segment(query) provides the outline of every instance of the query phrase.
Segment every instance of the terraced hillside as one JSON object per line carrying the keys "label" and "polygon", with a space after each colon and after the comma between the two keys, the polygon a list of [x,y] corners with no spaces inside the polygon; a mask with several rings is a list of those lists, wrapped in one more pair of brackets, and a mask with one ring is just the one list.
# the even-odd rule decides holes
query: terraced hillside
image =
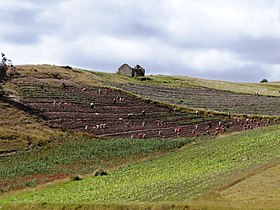
{"label": "terraced hillside", "polygon": [[[64,80],[65,88],[61,84],[61,80],[48,80],[27,78],[20,78],[12,81],[13,85],[16,86],[20,93],[18,97],[20,102],[34,111],[35,114],[45,119],[50,126],[58,128],[89,132],[96,136],[103,137],[131,137],[140,138],[165,137],[190,136],[206,134],[207,130],[212,136],[215,132],[215,128],[218,126],[219,122],[228,127],[230,131],[239,130],[243,128],[234,124],[229,126],[230,120],[224,117],[199,115],[195,113],[183,113],[167,107],[163,107],[141,99],[121,91],[102,87],[97,87],[79,84]],[[175,128],[180,128],[181,131],[175,132]],[[207,125],[210,128],[206,129]]]}
{"label": "terraced hillside", "polygon": [[[47,68],[29,69],[24,68],[20,69],[20,76],[12,80],[7,84],[14,92],[10,95],[20,103],[34,112],[33,114],[45,120],[50,127],[87,132],[99,137],[106,137],[159,138],[183,136],[190,137],[202,135],[216,135],[224,132],[241,131],[277,122],[273,120],[269,123],[261,118],[244,122],[246,116],[238,120],[231,119],[231,115],[215,115],[211,112],[194,112],[195,109],[217,110],[221,112],[258,115],[280,115],[278,107],[280,97],[272,97],[240,94],[218,90],[188,86],[188,88],[173,88],[165,86],[141,85],[138,80],[134,85],[126,82],[113,84],[121,89],[114,89],[102,86],[100,78],[96,80],[96,74],[57,67],[47,66]],[[149,100],[135,97],[134,93]],[[180,107],[194,108],[191,111]],[[120,75],[121,80],[125,79]],[[123,89],[129,92],[120,91]]]}
{"label": "terraced hillside", "polygon": [[145,98],[156,100],[187,107],[204,109],[207,110],[213,110],[221,112],[226,112],[238,114],[262,115],[279,116],[280,114],[279,103],[280,105],[280,96],[268,96],[252,94],[245,94],[206,88],[202,87],[175,88],[163,86],[157,87],[148,85],[130,84],[126,84],[114,83],[113,85],[124,90],[133,92]]}

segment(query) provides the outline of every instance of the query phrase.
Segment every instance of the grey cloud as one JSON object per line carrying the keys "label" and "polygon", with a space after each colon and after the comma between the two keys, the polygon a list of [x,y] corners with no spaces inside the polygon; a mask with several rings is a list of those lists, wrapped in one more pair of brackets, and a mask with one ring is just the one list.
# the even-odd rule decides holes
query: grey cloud
{"label": "grey cloud", "polygon": [[[163,32],[157,24],[155,16],[157,12],[156,11],[151,13],[149,9],[151,9],[151,5],[155,5],[152,0],[149,4],[145,3],[140,3],[137,1],[127,1],[123,3],[107,1],[93,1],[87,4],[89,5],[81,11],[79,11],[83,14],[78,20],[72,19],[72,22],[68,22],[69,18],[75,14],[74,12],[68,9],[67,10],[63,9],[58,10],[62,16],[61,20],[64,24],[66,23],[71,25],[70,30],[74,35],[80,34],[83,32],[107,36],[115,36],[124,38],[145,38],[153,36],[160,36]],[[62,30],[59,32],[63,33],[64,26],[62,24]],[[67,5],[66,1],[64,5],[62,2],[61,7]]]}
{"label": "grey cloud", "polygon": [[0,10],[0,15],[1,19],[6,23],[4,24],[9,24],[16,25],[20,27],[26,27],[34,25],[36,22],[36,18],[37,12],[36,12],[32,10],[22,9],[14,9],[12,10]]}
{"label": "grey cloud", "polygon": [[0,11],[0,19],[4,20],[4,24],[6,25],[5,30],[1,31],[0,39],[4,41],[5,42],[21,44],[27,44],[36,43],[38,40],[38,33],[36,33],[34,25],[36,25],[36,17],[37,13],[31,10],[4,10]]}
{"label": "grey cloud", "polygon": [[37,44],[40,40],[40,35],[53,32],[59,27],[56,23],[51,23],[46,20],[41,20],[39,17],[39,11],[34,11],[30,9],[12,9],[8,10],[0,10],[0,17],[3,21],[6,26],[5,30],[1,31],[0,39],[4,41],[4,42],[8,42],[18,44]]}
{"label": "grey cloud", "polygon": [[31,32],[33,31],[27,32],[22,31],[24,32],[12,33],[8,33],[3,36],[3,40],[10,42],[20,44],[25,44],[23,45],[30,44],[38,43],[40,39],[39,40],[38,34]]}
{"label": "grey cloud", "polygon": [[147,65],[147,74],[156,74],[160,73],[164,74],[168,72],[174,75],[188,76],[208,79],[219,80],[229,81],[242,82],[256,82],[258,83],[261,79],[266,78],[270,78],[271,75],[268,72],[269,67],[260,64],[256,64],[246,65],[242,67],[238,67],[217,72],[213,69],[209,69],[208,71],[202,72],[198,72],[194,69],[190,67],[181,65],[174,63],[172,65],[168,65],[157,63],[151,63]]}
{"label": "grey cloud", "polygon": [[21,28],[28,27],[36,27],[38,26],[37,22],[38,12],[30,9],[18,9],[14,8],[16,9],[1,9],[0,12],[0,17],[3,22],[8,25],[16,26]]}
{"label": "grey cloud", "polygon": [[280,64],[280,37],[279,39],[266,37],[255,39],[257,38],[243,38],[236,41],[230,44],[229,49],[231,49],[236,53],[240,56],[238,57],[248,60],[252,61],[256,61],[269,64]]}
{"label": "grey cloud", "polygon": [[[129,34],[130,37],[134,37],[147,38],[151,37],[158,36],[160,35],[160,31],[156,28],[145,24],[137,21],[130,23],[128,27],[120,32],[123,34]],[[126,32],[128,33],[123,33]]]}
{"label": "grey cloud", "polygon": [[237,56],[241,60],[252,62],[256,62],[266,64],[280,64],[280,38],[263,37],[259,38],[245,37],[239,37],[241,38],[224,41],[223,40],[217,41],[219,40],[207,40],[207,38],[201,41],[197,40],[192,42],[186,41],[183,43],[176,43],[177,48],[190,49],[195,49],[204,50],[209,49],[226,50],[231,52]]}
{"label": "grey cloud", "polygon": [[63,59],[61,59],[61,64],[66,65],[71,65],[79,68],[83,68],[93,70],[99,70],[107,72],[115,72],[114,70],[118,71],[117,70],[117,68],[121,65],[118,60],[113,57],[111,59],[105,60],[90,54],[86,52],[81,49],[74,50],[70,53],[64,55]]}

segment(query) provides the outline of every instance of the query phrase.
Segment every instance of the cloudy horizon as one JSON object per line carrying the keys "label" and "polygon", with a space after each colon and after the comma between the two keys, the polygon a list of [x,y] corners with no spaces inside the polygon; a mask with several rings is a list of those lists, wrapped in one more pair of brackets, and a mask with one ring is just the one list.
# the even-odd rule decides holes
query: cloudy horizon
{"label": "cloudy horizon", "polygon": [[280,81],[280,0],[248,0],[244,1],[216,0],[160,0],[144,0],[140,1],[132,0],[63,0],[59,1],[21,0],[0,1],[0,50],[17,65],[22,64],[41,64],[68,65],[79,68],[115,73],[120,65],[127,63],[132,66],[139,64],[145,68],[148,74],[182,75],[210,79],[245,82],[258,82],[264,78],[270,81]]}

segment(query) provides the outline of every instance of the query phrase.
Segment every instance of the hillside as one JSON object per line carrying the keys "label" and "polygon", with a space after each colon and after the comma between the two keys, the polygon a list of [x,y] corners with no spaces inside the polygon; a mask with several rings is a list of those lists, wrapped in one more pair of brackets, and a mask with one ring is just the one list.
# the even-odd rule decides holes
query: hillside
{"label": "hillside", "polygon": [[[244,129],[240,122],[232,123],[227,113],[223,114],[215,113],[215,111],[204,112],[200,111],[196,113],[196,108],[202,108],[195,104],[191,108],[176,104],[171,102],[179,99],[175,97],[169,97],[168,92],[163,88],[159,91],[152,90],[156,86],[140,88],[137,82],[130,87],[135,87],[124,92],[125,87],[118,89],[107,86],[103,86],[100,81],[96,83],[93,75],[90,84],[89,77],[84,76],[90,72],[68,70],[58,67],[44,66],[44,68],[32,69],[19,68],[19,77],[14,79],[5,86],[7,94],[11,92],[10,96],[17,98],[18,102],[32,110],[33,114],[44,120],[50,127],[72,130],[88,132],[97,137],[122,137],[147,138],[162,137],[160,138],[183,136],[191,137],[205,134],[214,135],[216,127],[222,122],[228,132],[236,131],[240,131]],[[192,101],[196,101],[195,95],[202,97],[204,95],[195,93],[198,88],[189,88],[184,88],[184,95],[188,92],[193,94]],[[274,106],[278,101],[278,97],[272,97],[273,100],[268,101],[270,113],[275,110]],[[155,101],[148,99],[144,99],[136,95],[151,97],[149,98],[153,99],[153,92],[160,94],[161,90],[163,95]],[[214,104],[214,93],[203,100],[208,100],[206,109],[212,109],[211,104]],[[267,120],[259,118],[260,125],[264,125]],[[174,132],[176,128],[180,128],[180,132]],[[146,95],[142,94],[138,94],[141,89]],[[251,126],[256,126],[256,121]],[[179,92],[180,88],[175,90]],[[240,98],[244,96],[240,94]],[[219,96],[222,98],[227,96]],[[88,78],[84,80],[81,78]],[[269,100],[262,100],[266,102]]]}
{"label": "hillside", "polygon": [[26,107],[21,104],[6,97],[0,96],[0,117],[1,115],[0,124],[0,156],[10,155],[15,153],[19,151],[31,149],[36,145],[40,145],[42,146],[47,143],[53,141],[58,137],[65,135],[60,131],[51,129],[45,125],[43,121],[30,115],[30,113],[34,111],[27,107]]}
{"label": "hillside", "polygon": [[[242,196],[228,186],[246,179],[252,173],[256,174],[273,165],[277,166],[279,150],[278,146],[279,126],[271,126],[280,122],[279,102],[279,83],[251,84],[233,83],[174,76],[151,76],[131,78],[115,74],[88,71],[49,65],[25,65],[17,67],[17,71],[6,84],[1,86],[0,103],[0,156],[0,189],[4,196],[9,191],[31,187],[59,179],[87,177],[96,170],[105,170],[110,176],[90,178],[83,180],[85,192],[94,195],[95,200],[90,197],[82,198],[69,194],[75,203],[89,203],[93,205],[99,204],[122,203],[134,206],[139,203],[162,202],[184,202],[192,200],[207,198],[218,204],[225,205],[226,200],[230,198],[235,206]],[[36,206],[45,200],[52,205],[56,198],[50,197],[54,194],[51,190],[44,195],[43,200],[37,199]],[[57,196],[57,199],[63,199],[62,208],[70,203],[67,198]],[[23,201],[30,202],[23,194],[23,198],[15,198],[14,202]],[[112,184],[115,180],[124,181],[125,186]],[[87,189],[88,183],[93,183],[98,189]],[[78,182],[70,182],[75,190]],[[12,200],[8,199],[0,201],[7,204]],[[108,184],[108,189],[103,185],[104,181]],[[65,194],[58,186],[56,190],[61,190],[61,194]],[[278,193],[273,191],[273,199]],[[99,189],[106,189],[103,194]],[[126,194],[120,189],[127,189]],[[215,191],[215,196],[208,196]],[[254,95],[257,90],[260,95]],[[34,194],[27,195],[33,198]]]}
{"label": "hillside", "polygon": [[[204,141],[204,140],[188,145],[177,151],[161,157],[128,166],[114,171],[107,176],[95,177],[90,177],[80,181],[73,181],[51,187],[45,187],[41,189],[21,193],[17,195],[11,196],[0,200],[0,205],[11,204],[15,209],[18,206],[31,205],[40,208],[44,204],[44,208],[50,209],[55,205],[61,208],[70,207],[74,208],[78,206],[85,207],[90,204],[94,206],[102,205],[107,206],[111,209],[120,209],[112,204],[125,204],[137,209],[145,209],[158,204],[156,203],[166,203],[165,210],[178,205],[178,209],[184,209],[187,205],[192,210],[198,205],[215,207],[214,209],[227,208],[231,206],[237,206],[242,209],[263,209],[265,206],[272,209],[279,206],[279,192],[273,191],[269,191],[266,186],[258,186],[258,183],[252,184],[255,188],[252,192],[265,190],[266,196],[271,198],[268,201],[261,198],[262,194],[247,198],[243,198],[242,203],[239,199],[227,200],[231,197],[229,190],[225,191],[223,190],[229,186],[233,186],[251,175],[270,167],[271,163],[277,163],[279,160],[279,126],[269,128],[257,129],[228,137],[222,137],[216,140]],[[279,179],[279,177],[273,181],[275,185]],[[208,203],[203,202],[206,196]],[[190,200],[197,200],[194,204]],[[214,205],[209,200],[215,201]],[[220,193],[221,197],[217,197]],[[144,206],[139,205],[145,203]],[[256,202],[259,206],[255,206]]]}

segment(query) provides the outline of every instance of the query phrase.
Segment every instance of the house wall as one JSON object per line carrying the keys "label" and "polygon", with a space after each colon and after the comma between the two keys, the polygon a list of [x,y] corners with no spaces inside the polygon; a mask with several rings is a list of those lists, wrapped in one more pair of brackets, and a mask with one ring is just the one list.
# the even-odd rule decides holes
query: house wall
{"label": "house wall", "polygon": [[132,68],[126,64],[122,65],[118,70],[118,73],[121,74],[131,77],[133,77],[134,76]]}
{"label": "house wall", "polygon": [[142,69],[134,69],[135,75],[136,76],[144,76],[145,74],[144,70]]}
{"label": "house wall", "polygon": [[144,68],[139,65],[136,65],[134,68],[135,72],[135,76],[145,76],[145,72]]}
{"label": "house wall", "polygon": [[137,65],[133,68],[131,68],[128,64],[124,64],[118,69],[117,73],[120,74],[130,77],[141,76],[145,76],[145,70],[139,65]]}

